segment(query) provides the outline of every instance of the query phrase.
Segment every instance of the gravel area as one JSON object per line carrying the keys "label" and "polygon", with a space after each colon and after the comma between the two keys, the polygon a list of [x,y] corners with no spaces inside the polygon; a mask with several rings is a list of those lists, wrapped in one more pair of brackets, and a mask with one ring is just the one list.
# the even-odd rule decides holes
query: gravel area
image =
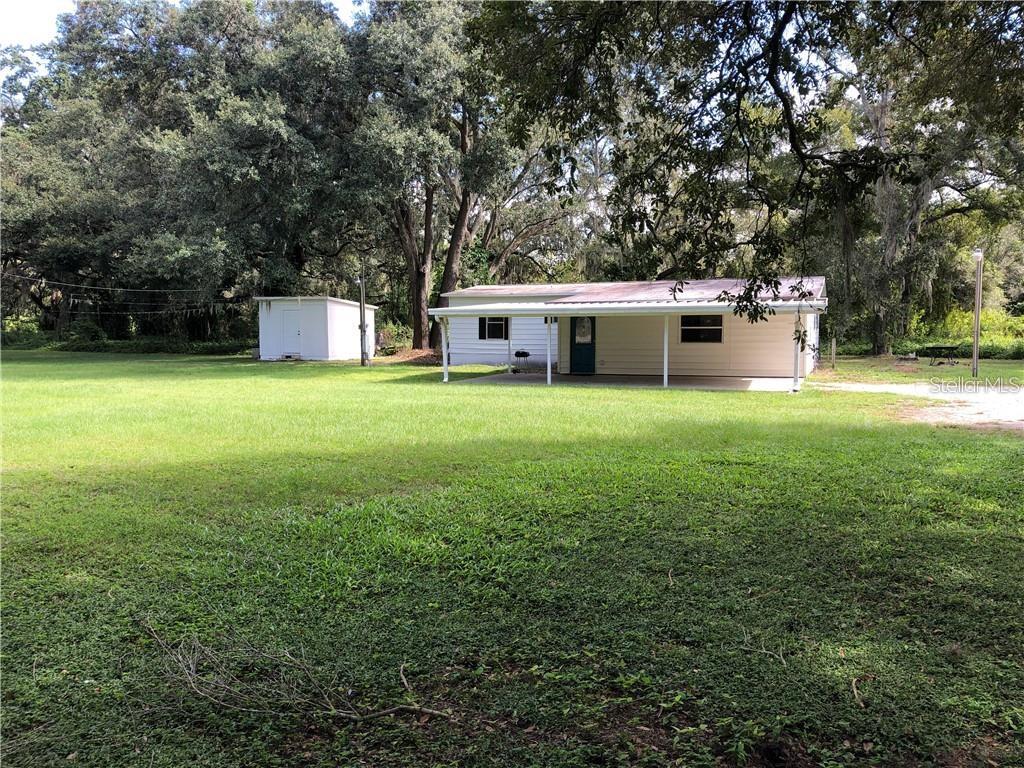
{"label": "gravel area", "polygon": [[1010,386],[998,387],[974,386],[968,381],[959,386],[954,382],[934,384],[922,382],[910,383],[863,383],[843,382],[814,384],[817,388],[857,392],[869,392],[888,393],[935,399],[935,404],[909,409],[906,413],[913,419],[929,423],[946,424],[984,428],[998,428],[1024,431],[1024,388]]}

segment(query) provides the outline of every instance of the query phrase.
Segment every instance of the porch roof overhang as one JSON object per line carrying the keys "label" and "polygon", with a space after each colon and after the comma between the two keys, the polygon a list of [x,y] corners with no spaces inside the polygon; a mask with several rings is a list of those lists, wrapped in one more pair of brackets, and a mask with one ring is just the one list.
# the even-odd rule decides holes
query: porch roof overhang
{"label": "porch roof overhang", "polygon": [[[675,301],[649,302],[582,302],[574,303],[563,300],[556,302],[510,302],[455,306],[433,308],[428,310],[430,316],[443,318],[452,317],[540,317],[632,315],[637,316],[657,316],[683,314],[724,314],[733,312],[734,304],[724,302],[697,302]],[[773,301],[764,302],[777,314],[818,313],[826,311],[828,302],[826,298],[809,300]]]}

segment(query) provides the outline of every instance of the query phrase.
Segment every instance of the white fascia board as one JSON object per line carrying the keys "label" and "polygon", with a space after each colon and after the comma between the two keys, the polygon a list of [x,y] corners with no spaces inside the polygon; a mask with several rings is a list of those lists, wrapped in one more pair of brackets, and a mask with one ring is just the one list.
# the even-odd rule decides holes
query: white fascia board
{"label": "white fascia board", "polygon": [[[252,300],[259,302],[266,302],[301,301],[306,302],[325,301],[349,306],[359,307],[359,302],[355,301],[326,296],[255,296]],[[375,310],[380,307],[368,303],[364,306],[369,310]]]}
{"label": "white fascia board", "polygon": [[[523,303],[491,304],[433,308],[428,310],[429,315],[435,317],[537,317],[633,315],[640,316],[687,314],[715,314],[732,313],[735,305],[719,302],[709,303],[651,302],[632,304],[565,303],[560,302],[555,304]],[[766,302],[777,314],[821,312],[827,308],[827,299],[799,302]]]}

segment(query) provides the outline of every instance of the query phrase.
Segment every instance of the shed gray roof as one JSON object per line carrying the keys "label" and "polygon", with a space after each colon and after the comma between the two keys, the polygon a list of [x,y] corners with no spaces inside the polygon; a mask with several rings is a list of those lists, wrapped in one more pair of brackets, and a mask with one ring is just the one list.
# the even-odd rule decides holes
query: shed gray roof
{"label": "shed gray roof", "polygon": [[[619,282],[510,285],[480,285],[443,294],[448,297],[509,298],[552,297],[545,303],[598,304],[653,303],[669,302],[690,303],[715,303],[723,292],[735,294],[741,291],[746,283],[746,279],[710,279],[679,282],[674,280]],[[824,276],[793,277],[781,277],[778,297],[767,290],[761,292],[760,299],[766,301],[783,301],[818,300],[826,298]],[[803,297],[798,286],[802,286]]]}

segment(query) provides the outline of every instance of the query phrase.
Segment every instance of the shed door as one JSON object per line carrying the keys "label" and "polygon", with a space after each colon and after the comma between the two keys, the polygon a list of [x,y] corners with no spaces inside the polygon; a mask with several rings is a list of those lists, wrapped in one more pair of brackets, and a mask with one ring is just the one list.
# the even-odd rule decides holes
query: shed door
{"label": "shed door", "polygon": [[282,332],[282,356],[299,356],[301,352],[301,309],[284,309],[282,312],[282,320],[281,324]]}
{"label": "shed door", "polygon": [[596,347],[595,340],[596,318],[592,317],[571,317],[570,338],[570,374],[595,374]]}

